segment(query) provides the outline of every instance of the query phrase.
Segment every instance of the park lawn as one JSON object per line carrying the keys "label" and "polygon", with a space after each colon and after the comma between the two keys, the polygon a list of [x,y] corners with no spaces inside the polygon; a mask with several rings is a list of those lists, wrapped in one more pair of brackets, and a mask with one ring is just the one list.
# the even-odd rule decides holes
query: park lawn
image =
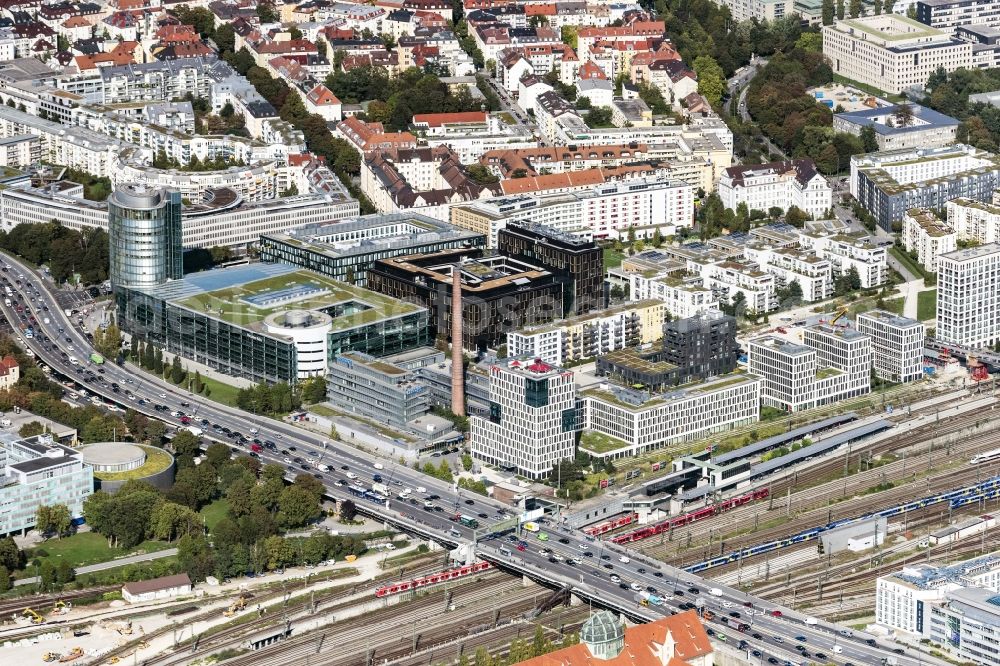
{"label": "park lawn", "polygon": [[237,406],[236,402],[239,388],[228,384],[223,383],[213,378],[202,376],[201,379],[207,390],[202,395],[216,402],[233,407]]}
{"label": "park lawn", "polygon": [[221,498],[203,507],[199,512],[203,518],[210,534],[219,521],[227,515],[228,511],[228,501]]}
{"label": "park lawn", "polygon": [[898,298],[884,300],[884,309],[898,315],[902,315],[904,311],[905,300],[902,296]]}
{"label": "park lawn", "polygon": [[[109,548],[106,537],[94,532],[85,532],[62,538],[45,541],[26,553],[29,564],[36,558],[42,561],[48,560],[55,564],[66,560],[73,568],[109,561],[119,557],[146,552],[153,552],[172,547],[169,543],[158,541],[146,541],[131,549],[121,549]],[[34,575],[33,567],[29,566],[23,575],[28,576]],[[48,554],[44,557],[39,557],[35,554],[40,548]]]}
{"label": "park lawn", "polygon": [[919,292],[917,295],[917,317],[920,321],[933,320],[936,316],[937,292],[936,288]]}

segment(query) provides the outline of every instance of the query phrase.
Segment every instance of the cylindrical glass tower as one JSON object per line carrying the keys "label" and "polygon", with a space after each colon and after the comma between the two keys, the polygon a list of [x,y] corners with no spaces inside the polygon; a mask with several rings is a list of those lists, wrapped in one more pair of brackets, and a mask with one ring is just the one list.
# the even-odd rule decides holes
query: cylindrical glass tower
{"label": "cylindrical glass tower", "polygon": [[109,199],[110,277],[113,286],[139,289],[152,287],[171,279],[180,279],[183,275],[183,258],[180,192],[167,189],[153,189],[134,184],[125,184],[116,189]]}

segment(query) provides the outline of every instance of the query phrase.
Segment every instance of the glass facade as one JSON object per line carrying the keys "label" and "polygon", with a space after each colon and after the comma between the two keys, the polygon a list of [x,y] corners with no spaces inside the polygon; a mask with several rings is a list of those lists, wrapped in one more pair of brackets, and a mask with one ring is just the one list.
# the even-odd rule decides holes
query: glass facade
{"label": "glass facade", "polygon": [[548,390],[548,379],[525,379],[525,404],[530,407],[542,407],[548,405],[549,401]]}
{"label": "glass facade", "polygon": [[110,278],[113,286],[133,288],[150,288],[171,279],[180,279],[183,275],[183,254],[180,192],[165,189],[155,190],[136,185],[123,185],[116,190],[109,199]]}
{"label": "glass facade", "polygon": [[[118,320],[124,330],[165,350],[204,364],[228,375],[249,379],[255,382],[295,382],[298,377],[296,346],[293,341],[253,330],[175,304],[155,295],[129,289],[115,289],[115,295]],[[328,348],[331,363],[336,355],[353,350],[380,356],[406,351],[429,343],[426,309],[407,314],[330,332]]]}

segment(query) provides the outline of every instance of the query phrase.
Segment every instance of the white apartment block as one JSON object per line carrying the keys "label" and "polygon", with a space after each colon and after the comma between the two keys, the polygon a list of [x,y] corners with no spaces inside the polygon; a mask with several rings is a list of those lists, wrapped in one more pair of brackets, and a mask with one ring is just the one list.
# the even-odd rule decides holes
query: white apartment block
{"label": "white apartment block", "polygon": [[755,19],[760,22],[771,22],[782,19],[791,14],[797,13],[792,0],[723,0],[722,4],[730,8],[733,20],[738,23]]}
{"label": "white apartment block", "polygon": [[513,471],[532,479],[545,478],[558,460],[574,457],[576,422],[576,390],[572,373],[540,361],[528,358],[507,360],[491,366],[489,372],[489,389],[490,411],[487,417],[471,416],[470,421],[470,442],[472,455],[482,462]]}
{"label": "white apartment block", "polygon": [[882,285],[887,279],[888,269],[886,248],[876,244],[870,237],[860,237],[843,234],[834,234],[822,232],[799,232],[800,245],[811,249],[818,257],[829,261],[834,274],[838,276],[848,274],[852,268],[856,270],[860,278],[862,288],[870,288]]}
{"label": "white apartment block", "polygon": [[877,376],[883,380],[900,383],[916,380],[922,377],[925,328],[921,322],[894,314],[883,310],[874,310],[857,315],[856,324],[858,331],[868,336],[871,340],[874,370]]}
{"label": "white apartment block", "polygon": [[973,348],[989,347],[1000,340],[1000,244],[993,243],[957,251],[940,256],[938,263],[938,286],[936,339]]}
{"label": "white apartment block", "polygon": [[972,44],[958,40],[948,32],[938,30],[898,14],[884,14],[853,19],[838,20],[832,25],[823,27],[823,54],[829,59],[834,73],[893,94],[898,94],[913,86],[923,88],[931,74],[940,67],[949,72],[962,68],[973,68]]}
{"label": "white apartment block", "polygon": [[776,279],[774,275],[761,270],[754,266],[732,261],[704,264],[701,271],[703,287],[711,290],[720,303],[731,305],[737,293],[742,293],[747,312],[764,313],[777,309],[778,303],[776,293]]}
{"label": "white apartment block", "polygon": [[452,208],[451,223],[488,235],[490,247],[495,246],[497,232],[511,221],[531,221],[566,232],[598,239],[625,239],[631,230],[637,238],[651,238],[658,229],[663,237],[675,234],[679,228],[689,228],[693,225],[694,188],[687,182],[649,178],[637,178],[608,182],[574,192],[546,195],[522,194],[473,202]]}
{"label": "white apartment block", "polygon": [[656,394],[604,384],[599,388],[582,392],[583,416],[583,429],[600,433],[622,441],[622,448],[602,454],[597,457],[628,457],[650,450],[679,442],[690,441],[758,421],[762,382],[758,377],[742,374],[725,375],[662,394]]}
{"label": "white apartment block", "polygon": [[724,170],[718,186],[718,192],[726,208],[735,210],[741,202],[750,210],[767,211],[774,206],[785,211],[794,206],[816,219],[821,219],[832,207],[832,189],[826,179],[816,171],[814,163],[808,159],[798,159],[789,161],[733,167]]}
{"label": "white apartment block", "polygon": [[930,615],[932,606],[945,601],[948,594],[964,588],[978,588],[995,593],[1000,592],[1000,558],[995,553],[948,566],[937,566],[926,564],[904,566],[899,573],[878,577],[876,589],[875,620],[877,624],[888,629],[925,637],[929,636],[931,631]]}
{"label": "white apartment block", "polygon": [[635,303],[629,303],[592,314],[554,322],[548,325],[508,332],[507,337],[507,356],[512,357],[525,357],[540,358],[543,362],[558,366],[608,353],[618,349],[652,343],[662,337],[668,309],[662,301],[647,300]]}
{"label": "white apartment block", "polygon": [[685,280],[654,272],[628,273],[630,299],[638,301],[651,299],[663,302],[673,319],[685,319],[709,310],[718,310],[718,300],[711,289],[697,285],[695,280]]}
{"label": "white apartment block", "polygon": [[948,224],[954,231],[959,239],[967,241],[974,240],[981,244],[996,243],[1000,242],[1000,207],[995,203],[986,203],[966,198],[958,198],[947,202],[945,206]]}
{"label": "white apartment block", "polygon": [[915,254],[918,262],[925,270],[932,273],[937,272],[938,259],[940,255],[952,252],[957,249],[957,235],[954,228],[938,218],[931,210],[922,208],[908,210],[903,217],[902,241],[906,251]]}
{"label": "white apartment block", "polygon": [[826,259],[821,259],[812,253],[792,248],[773,249],[769,247],[747,246],[745,253],[748,259],[757,263],[761,270],[776,276],[776,287],[788,287],[793,281],[798,283],[802,291],[802,299],[806,302],[820,301],[830,297],[833,292],[833,274],[831,262]]}
{"label": "white apartment block", "polygon": [[751,373],[763,378],[761,396],[763,404],[788,411],[808,409],[867,393],[870,389],[871,341],[867,336],[849,328],[821,324],[804,329],[803,345],[776,336],[768,335],[750,340],[748,346],[748,368]]}
{"label": "white apartment block", "polygon": [[977,26],[988,26],[995,27],[1000,26],[1000,1],[996,0],[917,0],[916,5],[916,20],[933,28],[944,30],[950,30],[959,26],[973,24]]}

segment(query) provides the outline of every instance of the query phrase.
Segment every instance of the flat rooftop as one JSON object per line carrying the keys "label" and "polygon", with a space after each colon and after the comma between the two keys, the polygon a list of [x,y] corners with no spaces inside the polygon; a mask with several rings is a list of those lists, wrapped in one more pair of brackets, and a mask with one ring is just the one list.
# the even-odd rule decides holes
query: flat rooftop
{"label": "flat rooftop", "polygon": [[922,322],[884,310],[873,310],[865,313],[860,313],[859,316],[864,316],[887,324],[899,328],[908,328],[922,326]]}
{"label": "flat rooftop", "polygon": [[1000,253],[1000,244],[995,243],[991,243],[969,248],[968,248],[940,255],[941,258],[946,258],[949,260],[958,262],[969,261]]}
{"label": "flat rooftop", "polygon": [[419,311],[423,308],[335,280],[314,272],[280,264],[255,264],[196,273],[156,288],[151,293],[176,305],[233,324],[254,330],[262,330],[263,320],[269,315],[290,309],[321,311],[333,317],[333,330],[343,330]]}

